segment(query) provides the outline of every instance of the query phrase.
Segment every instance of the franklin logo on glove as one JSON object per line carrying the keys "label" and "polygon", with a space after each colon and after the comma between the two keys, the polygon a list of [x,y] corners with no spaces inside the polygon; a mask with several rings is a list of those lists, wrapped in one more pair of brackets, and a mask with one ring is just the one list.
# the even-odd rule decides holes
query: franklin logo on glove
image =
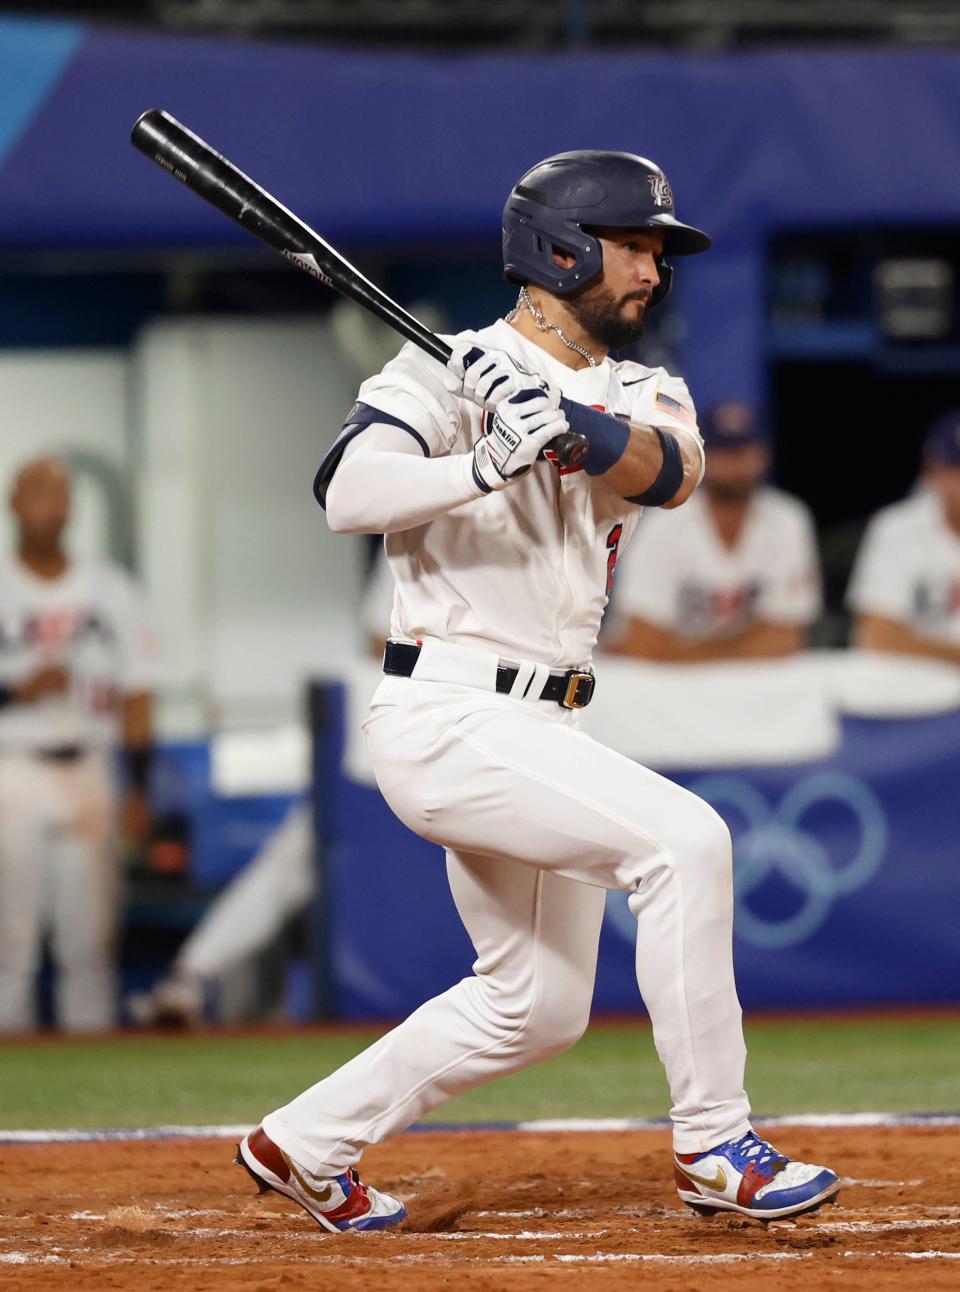
{"label": "franklin logo on glove", "polygon": [[498,415],[494,414],[490,432],[495,438],[506,446],[509,453],[514,452],[519,446],[521,442],[521,437],[509,428]]}

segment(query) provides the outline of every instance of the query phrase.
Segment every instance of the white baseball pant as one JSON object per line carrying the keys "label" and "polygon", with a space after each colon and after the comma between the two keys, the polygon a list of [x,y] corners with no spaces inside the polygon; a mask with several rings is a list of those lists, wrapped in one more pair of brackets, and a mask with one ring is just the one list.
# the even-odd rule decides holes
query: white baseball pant
{"label": "white baseball pant", "polygon": [[93,751],[73,762],[45,761],[31,755],[0,753],[0,1032],[24,1031],[35,1026],[34,995],[44,936],[49,931],[55,968],[55,1010],[58,1023],[68,1030],[85,1031],[109,1028],[115,1021],[115,934],[118,899],[118,866],[115,847],[115,798],[107,756]]}
{"label": "white baseball pant", "polygon": [[459,682],[420,679],[453,675],[490,685],[490,667],[474,669],[469,658],[483,654],[427,643],[413,678],[385,678],[364,726],[381,792],[401,820],[418,833],[445,846],[449,881],[457,908],[477,951],[473,975],[432,1000],[357,1057],[263,1120],[268,1135],[299,1164],[319,1174],[340,1173],[357,1162],[364,1146],[402,1130],[453,1096],[559,1052],[576,1041],[587,1025],[593,990],[598,941],[607,887],[626,890],[637,925],[636,973],[671,1090],[675,1149],[683,1153],[704,1151],[749,1129],[749,1105],[743,1087],[745,1048],[732,964],[732,861],[729,831],[712,807],[677,785],[605,747],[578,730],[578,715],[549,702],[519,698],[524,685],[537,695],[547,670],[525,664],[510,697]]}

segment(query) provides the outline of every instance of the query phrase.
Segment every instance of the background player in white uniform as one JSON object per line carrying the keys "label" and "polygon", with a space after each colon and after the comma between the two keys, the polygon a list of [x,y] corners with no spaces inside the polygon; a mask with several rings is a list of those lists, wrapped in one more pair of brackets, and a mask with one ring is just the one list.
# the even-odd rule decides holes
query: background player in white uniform
{"label": "background player in white uniform", "polygon": [[618,565],[614,596],[616,623],[607,647],[619,654],[676,662],[779,657],[804,648],[808,627],[820,611],[820,573],[812,518],[803,503],[764,483],[771,457],[763,433],[751,409],[740,403],[725,403],[713,408],[700,419],[700,429],[708,454],[703,487],[678,511],[645,513],[629,551]]}
{"label": "background player in white uniform", "polygon": [[[699,483],[704,456],[685,384],[660,370],[610,360],[608,350],[638,339],[647,308],[662,298],[671,277],[663,256],[707,250],[707,236],[675,220],[670,186],[657,166],[628,153],[580,152],[549,159],[526,174],[510,195],[504,215],[505,273],[524,287],[511,319],[459,337],[448,369],[409,347],[367,382],[316,482],[334,530],[383,533],[398,589],[383,681],[364,725],[380,789],[408,826],[445,846],[452,894],[478,954],[473,972],[349,1063],[270,1116],[240,1144],[240,1160],[260,1184],[293,1198],[328,1229],[386,1227],[405,1215],[401,1202],[360,1184],[355,1168],[364,1147],[402,1129],[452,1096],[562,1050],[579,1038],[589,1018],[605,887],[625,889],[638,922],[637,975],[672,1092],[677,1182],[691,1204],[771,1217],[811,1209],[840,1188],[833,1171],[788,1161],[752,1134],[743,1080],[745,1052],[732,966],[730,832],[707,803],[583,735],[576,710],[593,694],[590,661],[616,560],[644,505],[679,505]],[[583,469],[569,471],[542,453],[568,425],[590,441]]]}
{"label": "background player in white uniform", "polygon": [[54,458],[27,464],[17,475],[10,501],[20,534],[17,555],[0,562],[0,1031],[21,1030],[33,1026],[35,977],[47,931],[56,968],[56,1021],[74,1031],[111,1026],[115,1012],[114,947],[118,896],[117,809],[113,762],[118,739],[127,749],[129,789],[121,807],[122,828],[129,837],[142,842],[148,826],[146,782],[149,759],[152,650],[139,597],[127,574],[107,562],[72,562],[61,544],[71,501],[66,467]]}
{"label": "background player in white uniform", "polygon": [[923,488],[909,498],[878,513],[867,528],[848,590],[848,604],[856,616],[855,644],[868,649],[923,655],[960,665],[960,410],[943,415],[928,431],[924,452]]}

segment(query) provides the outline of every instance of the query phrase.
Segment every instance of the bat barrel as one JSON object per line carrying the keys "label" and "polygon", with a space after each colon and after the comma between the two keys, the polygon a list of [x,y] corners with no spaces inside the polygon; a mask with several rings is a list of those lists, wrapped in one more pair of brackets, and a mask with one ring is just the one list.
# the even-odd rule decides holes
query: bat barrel
{"label": "bat barrel", "polygon": [[312,250],[310,232],[300,222],[265,191],[230,162],[168,114],[158,109],[151,109],[141,115],[133,127],[130,139],[139,150],[233,220],[282,253],[291,251],[307,254]]}
{"label": "bat barrel", "polygon": [[131,141],[140,151],[246,230],[315,278],[372,311],[444,364],[451,351],[444,342],[362,275],[312,229],[197,135],[164,111],[154,108],[142,113],[131,130]]}
{"label": "bat barrel", "polygon": [[[374,313],[441,363],[448,361],[451,351],[449,346],[366,278],[318,234],[207,143],[167,113],[154,107],[141,114],[131,130],[131,140],[135,147],[209,203],[313,277]],[[552,445],[564,465],[577,465],[588,447],[582,436],[570,432],[556,438]]]}

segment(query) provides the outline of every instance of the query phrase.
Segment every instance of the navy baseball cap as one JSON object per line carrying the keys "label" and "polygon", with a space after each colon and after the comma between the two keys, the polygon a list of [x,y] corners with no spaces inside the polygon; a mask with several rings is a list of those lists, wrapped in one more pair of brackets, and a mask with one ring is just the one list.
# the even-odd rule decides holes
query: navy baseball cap
{"label": "navy baseball cap", "polygon": [[744,403],[729,401],[709,407],[700,417],[699,428],[706,447],[712,449],[733,449],[750,444],[766,444],[767,438],[765,431],[760,425],[753,409]]}
{"label": "navy baseball cap", "polygon": [[950,466],[960,466],[960,410],[953,410],[940,416],[930,427],[925,438],[924,451],[928,460]]}

